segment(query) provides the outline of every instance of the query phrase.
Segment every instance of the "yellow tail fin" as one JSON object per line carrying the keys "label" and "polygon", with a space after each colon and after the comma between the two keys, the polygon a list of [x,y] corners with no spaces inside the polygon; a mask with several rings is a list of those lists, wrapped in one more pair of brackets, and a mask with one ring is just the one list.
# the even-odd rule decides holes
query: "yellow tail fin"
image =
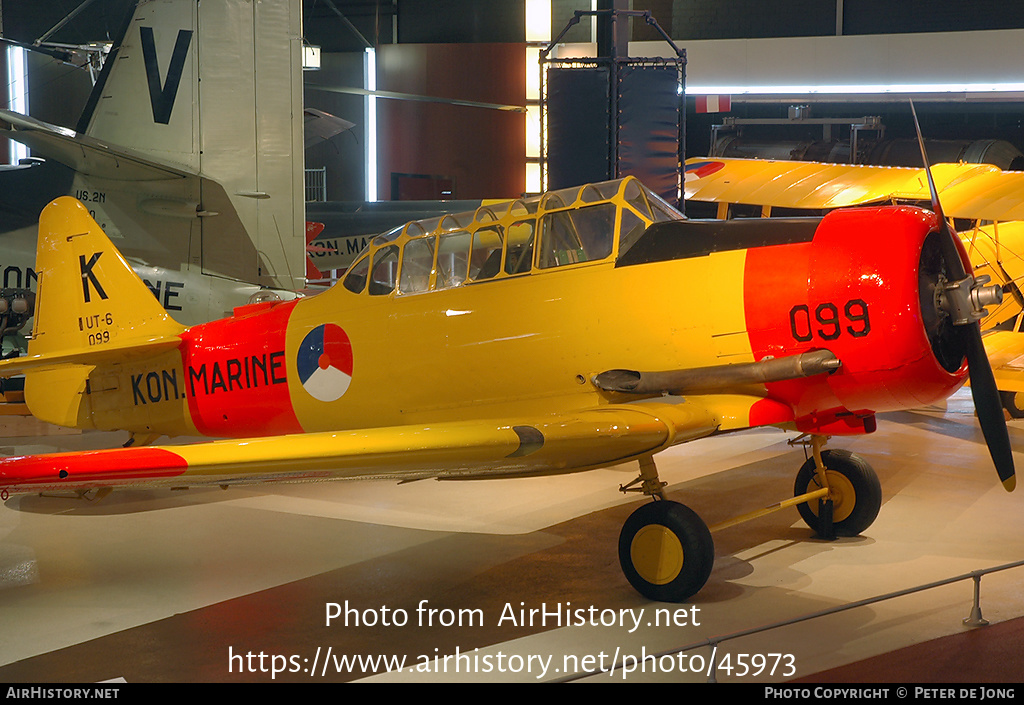
{"label": "yellow tail fin", "polygon": [[32,338],[29,344],[29,356],[58,354],[89,350],[99,352],[107,348],[119,348],[149,339],[179,334],[185,328],[170,317],[78,200],[70,197],[61,197],[49,204],[40,215],[36,262],[38,285]]}
{"label": "yellow tail fin", "polygon": [[177,346],[183,326],[172,320],[77,198],[61,197],[49,204],[40,215],[36,260],[38,278],[33,331],[26,357],[0,362],[0,374],[26,373],[25,396],[29,409],[36,417],[54,424],[84,428],[93,427],[88,390],[89,379],[95,365],[120,362],[133,355]]}

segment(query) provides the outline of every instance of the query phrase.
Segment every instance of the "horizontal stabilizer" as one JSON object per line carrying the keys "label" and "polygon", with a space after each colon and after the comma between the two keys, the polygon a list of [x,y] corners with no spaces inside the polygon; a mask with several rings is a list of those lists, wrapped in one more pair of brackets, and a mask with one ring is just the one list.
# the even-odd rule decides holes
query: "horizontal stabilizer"
{"label": "horizontal stabilizer", "polygon": [[7,110],[0,110],[0,131],[10,138],[27,145],[35,153],[59,162],[85,175],[120,181],[146,181],[178,179],[197,175],[187,169],[158,162],[127,149]]}
{"label": "horizontal stabilizer", "polygon": [[154,355],[177,348],[183,343],[178,334],[145,338],[126,338],[100,349],[85,349],[58,354],[44,353],[34,355],[30,354],[15,358],[0,360],[0,377],[6,378],[27,373],[45,371],[77,365],[93,366],[102,364],[123,363],[139,357]]}

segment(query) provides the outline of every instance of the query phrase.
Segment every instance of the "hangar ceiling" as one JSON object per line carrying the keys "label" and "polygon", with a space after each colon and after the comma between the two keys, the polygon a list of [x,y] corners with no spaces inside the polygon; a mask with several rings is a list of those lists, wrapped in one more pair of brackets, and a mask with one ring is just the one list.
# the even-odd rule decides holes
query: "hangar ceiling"
{"label": "hangar ceiling", "polygon": [[[1024,28],[1024,4],[992,0],[975,0],[967,6],[959,0],[911,0],[894,4],[889,0],[781,0],[769,4],[759,0],[731,0],[727,7],[713,0],[631,0],[630,5],[635,10],[649,10],[674,39],[691,40],[966,31]],[[518,42],[524,40],[526,0],[340,0],[303,0],[306,39],[328,51],[358,51],[370,44],[407,43]],[[0,27],[6,37],[29,42],[42,35],[79,7],[81,12],[54,35],[53,40],[77,43],[112,37],[134,0],[0,0]],[[551,0],[553,30],[557,32],[572,16],[575,9],[590,9],[590,0]],[[657,40],[657,35],[642,23],[633,23],[632,40]],[[585,41],[590,31],[585,21],[567,37],[567,41]]]}
{"label": "hangar ceiling", "polygon": [[[959,0],[911,0],[895,4],[885,0],[784,0],[768,4],[758,0],[732,0],[727,9],[712,0],[632,0],[631,8],[649,10],[681,47],[707,40],[761,39],[768,38],[1019,29],[1024,28],[1024,3],[1006,3],[999,0],[978,0],[967,7]],[[329,53],[358,53],[369,45],[411,44],[518,43],[525,37],[525,0],[314,0],[303,0],[306,41]],[[5,37],[28,43],[46,34],[70,13],[81,11],[52,34],[51,40],[75,44],[114,37],[134,0],[0,0],[0,29]],[[994,102],[957,99],[934,101],[921,109],[924,131],[938,139],[1005,140],[1024,151],[1024,97],[1007,97]],[[912,133],[906,107],[865,97],[862,101],[829,102],[819,97],[812,107],[814,118],[878,116],[886,126],[888,137],[910,137]],[[730,117],[744,120],[785,118],[795,99],[748,101],[734,96]],[[723,120],[720,115],[695,113],[691,98],[687,129],[687,154],[706,154],[710,151],[711,127]],[[61,102],[44,97],[34,102],[32,112],[42,119],[73,126],[78,114],[57,119],[53,111],[75,109],[74,101]],[[553,32],[558,32],[579,6],[590,6],[590,0],[551,0]],[[567,41],[590,41],[590,30],[585,21],[565,36]],[[633,23],[632,40],[653,39],[644,23]],[[928,54],[917,57],[923,64],[932,61]],[[343,116],[358,124],[363,116]],[[691,61],[691,76],[699,68]],[[768,139],[790,139],[788,134]],[[943,52],[942,45],[928,51]]]}

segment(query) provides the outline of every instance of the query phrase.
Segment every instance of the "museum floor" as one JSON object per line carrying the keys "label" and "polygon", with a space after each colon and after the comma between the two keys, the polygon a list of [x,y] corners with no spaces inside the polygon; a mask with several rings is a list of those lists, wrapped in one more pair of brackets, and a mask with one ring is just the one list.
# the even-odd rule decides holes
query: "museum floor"
{"label": "museum floor", "polygon": [[[711,650],[705,645],[679,655],[629,661],[860,600],[1024,559],[1024,490],[1007,494],[998,483],[973,415],[969,391],[960,391],[946,408],[885,415],[873,436],[833,440],[830,447],[849,447],[873,464],[882,482],[884,501],[880,516],[863,537],[817,541],[792,508],[716,533],[716,568],[691,607],[649,603],[632,590],[620,572],[615,547],[620,526],[639,500],[616,489],[633,478],[635,465],[554,478],[462,483],[332,483],[227,490],[128,491],[94,502],[33,496],[7,499],[0,512],[0,682],[197,681],[520,681],[555,680],[618,661],[618,668],[588,680],[703,682]],[[843,682],[1023,682],[1024,567],[990,574],[981,581],[981,609],[992,626],[970,629],[961,624],[971,611],[973,586],[970,580],[723,642],[717,649],[718,682],[838,681]],[[803,454],[781,431],[761,430],[695,442],[663,453],[657,461],[671,497],[687,503],[710,524],[788,497]],[[120,439],[107,433],[0,439],[3,454],[102,446]],[[403,671],[382,673],[381,665],[355,658],[406,658]],[[1024,443],[1024,421],[1013,421],[1010,440]]]}

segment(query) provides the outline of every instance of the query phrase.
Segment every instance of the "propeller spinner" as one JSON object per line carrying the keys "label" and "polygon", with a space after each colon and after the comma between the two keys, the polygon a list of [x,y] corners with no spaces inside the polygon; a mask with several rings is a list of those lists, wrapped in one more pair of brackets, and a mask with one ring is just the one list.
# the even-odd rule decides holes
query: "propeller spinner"
{"label": "propeller spinner", "polygon": [[976,277],[968,273],[960,254],[957,236],[944,216],[928,160],[915,108],[911,100],[911,108],[930,192],[932,209],[938,217],[939,231],[930,246],[926,241],[920,269],[922,309],[930,340],[940,362],[948,369],[957,369],[963,358],[967,359],[972,395],[983,434],[1001,482],[1007,491],[1013,491],[1016,483],[1012,451],[1000,397],[982,339],[979,321],[985,314],[984,306],[1001,302],[1002,292],[999,286],[985,286],[990,279],[986,276]]}

